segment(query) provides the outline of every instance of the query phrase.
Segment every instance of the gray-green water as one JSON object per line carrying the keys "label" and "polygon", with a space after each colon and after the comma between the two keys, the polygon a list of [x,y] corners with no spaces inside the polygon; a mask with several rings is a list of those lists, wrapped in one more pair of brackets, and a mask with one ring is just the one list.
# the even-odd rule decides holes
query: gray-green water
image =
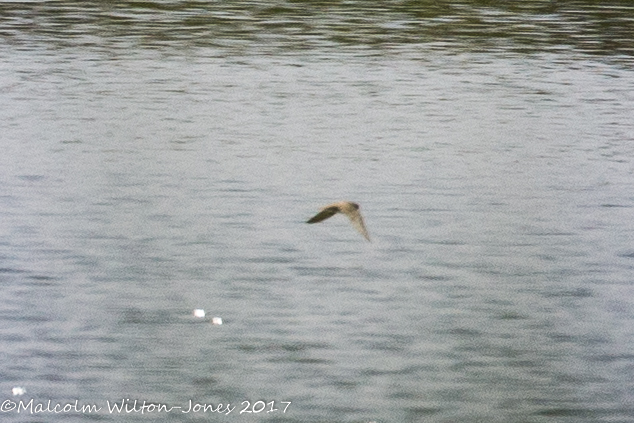
{"label": "gray-green water", "polygon": [[[58,2],[0,3],[0,409],[3,421],[151,421],[608,423],[633,421],[634,407],[634,9],[629,2],[459,2]],[[373,243],[368,243],[339,215],[317,226],[303,223],[323,205],[342,199],[360,202]],[[109,407],[124,400],[163,404],[172,411],[110,412]],[[237,407],[228,415],[188,411],[189,402]],[[96,405],[98,412],[47,412],[47,405]],[[33,412],[9,408],[33,399]],[[196,308],[206,309],[207,319],[192,317]],[[259,413],[239,413],[250,402]],[[211,325],[212,316],[222,316],[224,325]],[[14,397],[14,386],[27,391]]]}

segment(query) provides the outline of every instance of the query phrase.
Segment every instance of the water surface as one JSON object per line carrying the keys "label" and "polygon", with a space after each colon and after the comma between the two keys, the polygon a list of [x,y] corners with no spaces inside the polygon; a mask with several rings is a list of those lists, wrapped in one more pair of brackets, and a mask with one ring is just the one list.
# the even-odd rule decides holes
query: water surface
{"label": "water surface", "polygon": [[[96,413],[3,412],[6,421],[105,421],[192,420],[296,422],[629,422],[634,413],[633,194],[633,9],[628,2],[525,2],[503,5],[487,2],[395,2],[370,6],[361,2],[130,2],[116,3],[62,1],[0,4],[0,287],[0,400],[100,406]],[[367,243],[340,215],[316,226],[303,223],[323,205],[342,199],[360,202],[373,243]],[[109,413],[108,404],[129,400],[178,407],[169,412]],[[192,403],[237,406],[231,414],[185,412]],[[239,414],[244,400],[268,406],[260,413]],[[191,315],[197,307],[207,311],[205,320]],[[12,396],[13,386],[27,389],[23,396]],[[211,325],[212,316],[222,316],[224,325]]]}

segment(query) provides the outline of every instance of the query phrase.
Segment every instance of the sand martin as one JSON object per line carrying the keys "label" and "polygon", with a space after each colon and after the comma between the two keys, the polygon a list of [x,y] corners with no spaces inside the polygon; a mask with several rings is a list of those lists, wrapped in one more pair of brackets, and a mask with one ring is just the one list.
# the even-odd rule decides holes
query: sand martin
{"label": "sand martin", "polygon": [[364,222],[359,210],[359,205],[353,202],[343,201],[324,206],[320,212],[306,222],[310,224],[320,222],[329,218],[338,213],[343,213],[349,218],[353,226],[369,241],[371,240],[365,227]]}

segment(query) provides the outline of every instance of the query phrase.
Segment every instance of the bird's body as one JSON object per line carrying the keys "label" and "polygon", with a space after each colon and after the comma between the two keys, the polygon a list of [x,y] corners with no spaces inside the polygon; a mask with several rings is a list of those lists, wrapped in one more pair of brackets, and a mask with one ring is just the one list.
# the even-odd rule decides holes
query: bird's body
{"label": "bird's body", "polygon": [[310,224],[320,222],[329,218],[338,213],[345,214],[350,220],[353,226],[370,242],[370,238],[359,210],[359,206],[357,203],[345,201],[334,203],[326,206],[321,209],[320,212],[306,222]]}

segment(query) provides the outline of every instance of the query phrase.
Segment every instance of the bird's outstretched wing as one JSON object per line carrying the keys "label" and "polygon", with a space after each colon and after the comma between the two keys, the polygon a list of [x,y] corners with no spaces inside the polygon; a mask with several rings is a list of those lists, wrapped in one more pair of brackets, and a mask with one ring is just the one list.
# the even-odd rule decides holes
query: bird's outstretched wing
{"label": "bird's outstretched wing", "polygon": [[333,206],[327,206],[323,208],[320,212],[306,222],[310,224],[314,223],[317,223],[329,218],[336,214],[339,210],[338,206],[331,205]]}
{"label": "bird's outstretched wing", "polygon": [[358,232],[362,234],[370,242],[370,238],[366,228],[362,217],[358,210],[354,210],[356,211],[350,213],[346,213],[350,219],[352,224]]}

